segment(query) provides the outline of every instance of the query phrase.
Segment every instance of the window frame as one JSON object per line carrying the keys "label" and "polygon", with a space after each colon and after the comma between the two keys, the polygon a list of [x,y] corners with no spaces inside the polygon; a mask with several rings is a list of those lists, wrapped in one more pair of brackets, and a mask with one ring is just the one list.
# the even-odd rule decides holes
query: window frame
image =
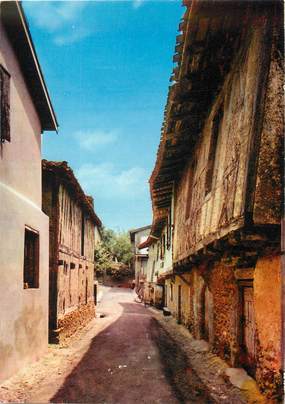
{"label": "window frame", "polygon": [[24,249],[23,272],[23,289],[39,289],[39,278],[40,256],[40,232],[34,229],[29,226],[25,226],[24,235]]}
{"label": "window frame", "polygon": [[207,166],[205,178],[205,197],[211,192],[213,187],[214,175],[215,165],[217,158],[217,152],[220,140],[222,121],[223,123],[224,109],[224,104],[222,103],[219,107],[212,121],[211,135],[209,149],[208,153]]}
{"label": "window frame", "polygon": [[0,65],[0,143],[9,142],[11,141],[10,130],[10,81],[11,75],[1,63]]}

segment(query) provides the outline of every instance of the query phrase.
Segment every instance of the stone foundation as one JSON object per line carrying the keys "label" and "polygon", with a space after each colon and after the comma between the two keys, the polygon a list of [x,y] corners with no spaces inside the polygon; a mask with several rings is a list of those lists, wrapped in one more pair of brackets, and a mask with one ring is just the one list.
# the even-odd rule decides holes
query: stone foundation
{"label": "stone foundation", "polygon": [[[215,263],[194,268],[180,276],[175,276],[171,279],[167,279],[165,283],[167,290],[167,306],[174,317],[178,318],[178,289],[181,285],[181,307],[180,320],[189,330],[194,338],[208,340],[211,350],[227,362],[230,367],[245,367],[255,378],[262,392],[269,398],[280,395],[281,389],[281,270],[280,255],[258,258],[256,265],[251,268],[238,269],[235,265],[235,260],[223,258]],[[253,305],[256,331],[255,340],[255,361],[252,369],[247,369],[244,359],[244,354],[242,342],[243,329],[242,322],[242,304],[241,289],[244,278],[253,286]]]}
{"label": "stone foundation", "polygon": [[67,314],[62,318],[58,320],[58,330],[52,330],[50,337],[50,343],[59,343],[66,339],[70,337],[77,331],[82,328],[90,322],[95,316],[95,306],[93,302],[90,302],[85,305],[83,305],[77,309]]}

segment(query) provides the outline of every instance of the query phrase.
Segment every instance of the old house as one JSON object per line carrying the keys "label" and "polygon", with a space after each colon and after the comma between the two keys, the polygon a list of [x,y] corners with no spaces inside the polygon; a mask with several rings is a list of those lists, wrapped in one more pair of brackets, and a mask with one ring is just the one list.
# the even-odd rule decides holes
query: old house
{"label": "old house", "polygon": [[1,266],[0,279],[0,381],[6,379],[23,366],[39,358],[47,350],[48,336],[48,234],[49,219],[41,210],[41,135],[43,131],[57,130],[57,121],[55,115],[24,14],[20,2],[0,2],[0,141],[0,198],[1,202],[0,223],[1,228],[0,255]]}
{"label": "old house", "polygon": [[156,219],[151,226],[150,233],[147,239],[137,246],[140,250],[148,248],[148,259],[146,267],[146,273],[144,287],[144,298],[145,302],[154,305],[159,308],[167,306],[168,296],[169,292],[172,299],[173,299],[173,294],[171,288],[168,288],[165,282],[168,277],[172,275],[172,228],[173,218],[170,210],[168,215]]}
{"label": "old house", "polygon": [[243,367],[256,379],[261,389],[270,396],[277,393],[281,385],[281,258],[280,247],[282,138],[283,130],[283,3],[278,1],[221,2],[195,0],[185,1],[186,11],[180,25],[174,59],[175,65],[168,97],[157,159],[150,181],[154,216],[153,225],[173,211],[173,272],[166,277],[167,303],[179,321],[185,324],[196,338],[208,340],[211,350],[226,360],[231,367]]}
{"label": "old house", "polygon": [[50,245],[49,262],[50,275],[49,280],[49,333],[51,342],[58,342],[60,338],[73,334],[78,328],[94,318],[95,313],[94,294],[94,248],[100,233],[101,222],[94,210],[92,198],[85,195],[73,172],[66,162],[54,162],[42,160],[43,182],[43,210],[50,218],[49,228],[50,232],[49,241]]}
{"label": "old house", "polygon": [[136,288],[141,284],[143,284],[146,278],[146,271],[148,259],[148,249],[147,247],[143,249],[139,249],[139,245],[146,240],[150,232],[151,226],[145,226],[140,228],[132,229],[129,232],[132,249],[134,255],[133,257],[133,261],[132,265],[135,276]]}

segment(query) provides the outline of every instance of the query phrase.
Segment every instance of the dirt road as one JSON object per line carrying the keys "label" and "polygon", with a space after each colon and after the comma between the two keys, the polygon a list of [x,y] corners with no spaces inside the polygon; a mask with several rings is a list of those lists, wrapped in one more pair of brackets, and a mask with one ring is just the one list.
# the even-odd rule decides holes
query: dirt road
{"label": "dirt road", "polygon": [[[104,314],[104,318],[97,318],[81,336],[70,346],[57,351],[52,360],[45,359],[47,365],[43,371],[41,363],[35,364],[32,371],[27,370],[24,376],[18,376],[19,380],[7,387],[13,399],[13,387],[18,395],[18,401],[41,402],[120,403],[173,403],[196,402],[202,403],[211,402],[207,395],[206,390],[193,371],[189,367],[186,359],[175,344],[153,317],[150,311],[141,304],[134,301],[135,295],[129,289],[111,288],[106,291],[98,307],[97,311]],[[35,376],[33,382],[33,371]]]}

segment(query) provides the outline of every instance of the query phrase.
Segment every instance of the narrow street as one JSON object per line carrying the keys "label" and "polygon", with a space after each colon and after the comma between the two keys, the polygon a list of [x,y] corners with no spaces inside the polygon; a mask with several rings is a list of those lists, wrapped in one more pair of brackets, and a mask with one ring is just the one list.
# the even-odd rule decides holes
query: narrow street
{"label": "narrow street", "polygon": [[[112,288],[107,292],[99,306],[99,311],[107,317],[110,322],[109,326],[96,336],[91,342],[89,350],[68,377],[64,384],[54,396],[51,401],[60,402],[132,403],[139,402],[152,403],[179,403],[181,398],[172,383],[172,369],[168,369],[168,363],[164,361],[164,356],[158,347],[157,342],[160,331],[159,326],[145,307],[141,304],[134,302],[134,293],[126,289]],[[198,397],[206,399],[199,386],[193,385],[192,399]],[[113,318],[118,312],[122,313],[118,319]],[[167,345],[163,349],[170,349]]]}
{"label": "narrow street", "polygon": [[149,310],[139,303],[135,302],[135,293],[127,289],[115,288],[104,288],[105,290],[97,311],[105,317],[95,319],[81,334],[79,338],[59,348],[51,347],[53,354],[49,354],[38,362],[21,372],[1,387],[0,400],[34,402],[130,403],[156,403],[211,402],[207,395],[206,390],[196,375],[192,371],[190,379],[186,359],[154,318]]}

